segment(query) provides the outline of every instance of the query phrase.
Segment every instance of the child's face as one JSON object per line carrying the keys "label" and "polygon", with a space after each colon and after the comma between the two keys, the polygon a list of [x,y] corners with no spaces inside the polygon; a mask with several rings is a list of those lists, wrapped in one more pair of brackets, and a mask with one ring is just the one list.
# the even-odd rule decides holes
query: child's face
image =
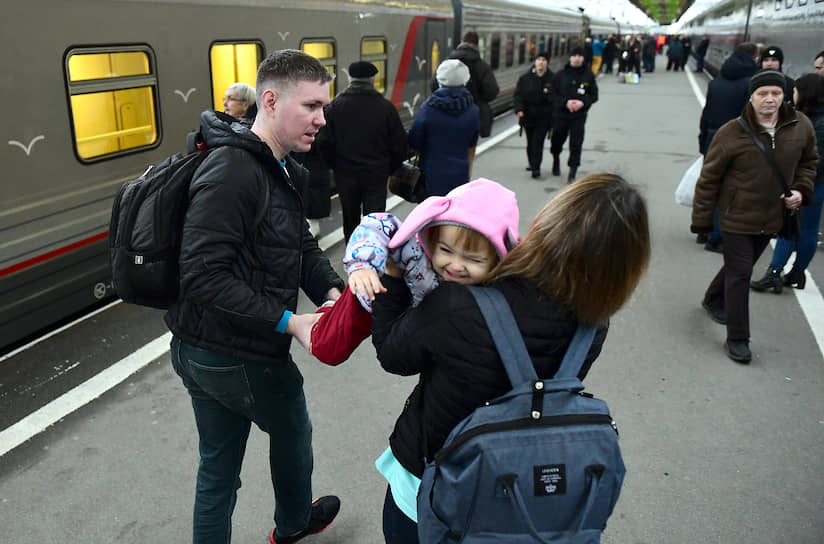
{"label": "child's face", "polygon": [[442,279],[467,285],[481,282],[497,262],[496,254],[492,248],[486,245],[481,249],[475,250],[467,249],[464,244],[459,242],[461,227],[447,225],[439,228],[432,245],[431,252],[431,257],[433,269]]}

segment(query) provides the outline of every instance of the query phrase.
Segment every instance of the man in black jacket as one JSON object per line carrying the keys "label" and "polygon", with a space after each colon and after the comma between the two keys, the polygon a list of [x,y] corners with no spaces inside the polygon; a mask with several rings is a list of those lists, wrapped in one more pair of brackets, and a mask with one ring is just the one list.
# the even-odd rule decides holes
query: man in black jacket
{"label": "man in black jacket", "polygon": [[[758,70],[758,46],[750,41],[738,45],[732,55],[723,63],[718,75],[710,82],[707,92],[705,105],[700,119],[699,148],[700,155],[705,155],[716,131],[726,123],[740,115],[749,98],[749,85],[751,76]],[[718,228],[717,213],[714,220],[714,231],[706,235],[699,234],[695,241],[705,244],[706,251],[722,253],[721,232]]]}
{"label": "man in black jacket", "polygon": [[358,60],[349,66],[350,85],[325,108],[326,125],[320,132],[319,141],[324,158],[334,171],[335,181],[341,204],[344,236],[347,241],[364,214],[386,211],[387,177],[401,165],[407,154],[407,137],[397,110],[394,105],[374,88],[374,78],[378,71],[372,63]]}
{"label": "man in black jacket", "polygon": [[[765,69],[773,69],[783,73],[782,67],[784,58],[783,52],[780,47],[773,45],[765,48],[761,54],[760,58],[759,67]],[[784,90],[784,101],[794,106],[793,98],[794,79],[784,74],[785,81]]]}
{"label": "man in black jacket", "polygon": [[[195,173],[184,223],[180,262],[180,297],[164,317],[172,333],[171,361],[191,396],[199,437],[200,464],[198,469],[193,524],[193,543],[230,542],[231,518],[240,485],[239,474],[252,421],[269,435],[271,475],[276,499],[275,524],[269,539],[272,544],[290,543],[326,528],[336,516],[341,503],[332,495],[311,502],[312,434],[300,373],[289,353],[293,335],[306,348],[317,314],[295,315],[299,288],[318,306],[328,299],[336,299],[344,285],[310,235],[299,190],[307,174],[288,154],[292,151],[308,151],[324,121],[323,108],[329,101],[329,74],[317,60],[297,50],[274,51],[259,67],[256,85],[258,111],[251,129],[209,110],[200,117],[205,143],[212,150]],[[270,193],[262,222],[259,218],[265,190]]]}
{"label": "man in black jacket", "polygon": [[[467,87],[480,111],[480,137],[488,137],[491,133],[493,117],[489,102],[499,94],[499,87],[491,66],[481,59],[478,45],[479,37],[476,32],[470,31],[463,36],[462,41],[454,51],[450,54],[448,58],[461,60],[469,68],[470,78]],[[434,77],[432,83],[432,91],[439,87]]]}
{"label": "man in black jacket", "polygon": [[533,68],[519,78],[513,98],[513,104],[520,123],[526,131],[527,143],[528,168],[532,173],[533,178],[540,178],[540,168],[542,160],[544,140],[551,127],[552,116],[551,83],[553,74],[548,67],[549,58],[547,52],[541,52],[536,55]]}
{"label": "man in black jacket", "polygon": [[553,115],[552,120],[551,152],[553,156],[552,175],[560,176],[560,154],[568,135],[570,151],[568,162],[569,170],[567,183],[574,181],[580,161],[587,113],[592,105],[598,100],[598,89],[593,73],[584,66],[583,51],[579,46],[571,50],[568,64],[552,78]]}

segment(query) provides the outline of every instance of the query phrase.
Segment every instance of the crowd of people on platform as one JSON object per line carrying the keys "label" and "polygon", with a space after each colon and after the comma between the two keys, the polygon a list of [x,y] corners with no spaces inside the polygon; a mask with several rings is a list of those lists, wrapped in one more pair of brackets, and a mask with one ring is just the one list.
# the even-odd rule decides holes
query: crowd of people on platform
{"label": "crowd of people on platform", "polygon": [[[301,374],[290,353],[292,338],[326,364],[340,364],[371,334],[379,363],[389,373],[420,376],[375,467],[387,481],[382,527],[387,544],[418,544],[416,497],[424,469],[457,423],[488,400],[507,391],[507,378],[494,342],[467,286],[484,285],[498,289],[510,305],[539,378],[553,377],[579,323],[599,326],[578,378],[584,379],[601,351],[610,318],[629,298],[650,261],[650,236],[645,202],[636,188],[614,173],[577,177],[587,112],[598,99],[597,74],[601,71],[654,71],[654,56],[667,46],[668,68],[683,69],[692,47],[689,37],[590,38],[570,51],[568,64],[552,74],[547,53],[536,52],[532,68],[518,79],[513,106],[527,137],[528,171],[539,178],[544,140],[551,134],[552,173],[559,176],[562,147],[569,138],[568,183],[539,213],[521,240],[516,194],[490,179],[470,181],[475,145],[491,130],[490,100],[499,93],[495,77],[478,52],[478,35],[471,31],[434,73],[434,91],[420,108],[409,131],[404,131],[397,109],[373,86],[377,68],[365,60],[349,65],[350,84],[330,102],[330,74],[318,60],[297,50],[275,51],[260,64],[255,87],[238,82],[225,90],[224,112],[241,122],[207,111],[201,117],[203,143],[215,146],[192,179],[180,257],[180,297],[164,318],[172,333],[171,363],[191,396],[200,441],[193,526],[193,542],[229,542],[245,446],[253,422],[270,436],[269,459],[276,505],[270,543],[293,543],[325,529],[337,516],[341,500],[331,495],[312,500],[312,434]],[[700,124],[699,148],[705,162],[696,186],[691,229],[725,256],[701,303],[714,320],[727,325],[726,353],[737,362],[750,362],[748,298],[752,268],[771,237],[782,230],[788,214],[802,213],[798,239],[780,239],[769,269],[752,289],[804,288],[804,272],[814,253],[824,193],[824,77],[810,73],[794,81],[782,73],[782,49],[740,44],[710,86]],[[346,281],[339,276],[321,250],[308,222],[310,174],[293,156],[334,173],[343,212]],[[403,221],[386,212],[386,178],[411,152],[419,153],[428,198]],[[315,313],[297,314],[299,289],[319,308]],[[255,211],[262,191],[269,191],[270,209],[258,224]],[[696,49],[699,71],[709,43],[704,37]],[[791,273],[779,273],[793,250],[798,251]],[[824,70],[824,51],[815,58],[816,71]]]}

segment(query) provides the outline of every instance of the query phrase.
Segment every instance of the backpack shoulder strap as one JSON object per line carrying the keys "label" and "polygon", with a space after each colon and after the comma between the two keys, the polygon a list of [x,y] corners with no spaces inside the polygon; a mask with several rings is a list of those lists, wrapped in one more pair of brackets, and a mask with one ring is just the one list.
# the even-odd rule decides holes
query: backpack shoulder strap
{"label": "backpack shoulder strap", "polygon": [[597,328],[593,325],[585,325],[579,324],[562,361],[560,368],[555,374],[554,379],[561,378],[577,378],[581,368],[592,345]]}
{"label": "backpack shoulder strap", "polygon": [[489,329],[510,381],[513,387],[525,382],[530,382],[538,379],[522,337],[516,323],[510,307],[502,293],[494,288],[485,288],[477,286],[468,286],[470,292],[476,300]]}
{"label": "backpack shoulder strap", "polygon": [[[493,288],[484,288],[476,286],[468,286],[471,293],[476,300],[486,321],[513,387],[523,382],[537,380],[537,376],[510,308],[501,292]],[[569,378],[576,378],[592,345],[597,329],[595,325],[579,324],[561,363],[560,367],[552,379]]]}

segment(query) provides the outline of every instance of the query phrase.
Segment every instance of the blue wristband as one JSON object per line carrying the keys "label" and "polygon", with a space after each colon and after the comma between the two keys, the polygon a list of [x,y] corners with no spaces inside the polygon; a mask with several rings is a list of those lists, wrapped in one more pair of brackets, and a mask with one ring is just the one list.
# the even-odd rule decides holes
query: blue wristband
{"label": "blue wristband", "polygon": [[281,318],[277,324],[275,328],[276,332],[285,333],[288,322],[290,318],[294,313],[285,309]]}

